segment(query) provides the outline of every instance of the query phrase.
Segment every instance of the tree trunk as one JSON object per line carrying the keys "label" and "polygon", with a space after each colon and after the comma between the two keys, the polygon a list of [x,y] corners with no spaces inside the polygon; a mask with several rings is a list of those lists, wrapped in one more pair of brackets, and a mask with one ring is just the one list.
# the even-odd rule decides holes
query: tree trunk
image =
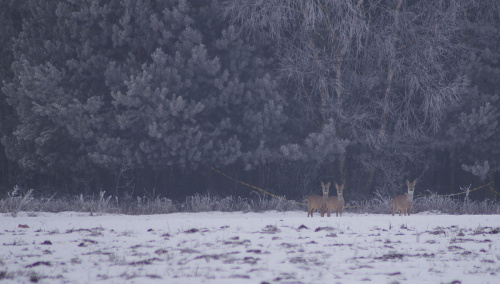
{"label": "tree trunk", "polygon": [[447,194],[448,193],[453,193],[456,187],[456,167],[457,169],[456,157],[455,148],[452,148],[452,149],[449,154],[449,167],[450,171],[449,178],[449,186]]}
{"label": "tree trunk", "polygon": [[[392,84],[394,76],[394,68],[396,56],[396,51],[394,46],[389,63],[387,75],[387,84],[384,95],[383,105],[380,128],[379,131],[379,138],[384,142],[384,137],[387,131],[387,127],[389,114],[390,110],[390,100],[392,88]],[[367,196],[370,192],[373,182],[374,174],[375,176],[376,167],[372,166],[369,173],[367,181],[363,189],[363,195]],[[403,0],[399,0],[397,3],[395,15],[395,28],[394,33],[392,36],[392,42],[395,43],[396,35],[397,30],[399,25],[399,16],[401,7]],[[380,158],[381,154],[380,150],[374,150],[376,151],[373,164],[376,164]]]}
{"label": "tree trunk", "polygon": [[497,186],[495,186],[495,177],[494,173],[490,173],[489,176],[488,183],[490,183],[489,188],[488,186],[489,191],[486,195],[485,198],[486,198],[493,201],[494,203],[498,199],[498,195],[494,191],[498,192],[500,191],[494,189],[499,187]]}

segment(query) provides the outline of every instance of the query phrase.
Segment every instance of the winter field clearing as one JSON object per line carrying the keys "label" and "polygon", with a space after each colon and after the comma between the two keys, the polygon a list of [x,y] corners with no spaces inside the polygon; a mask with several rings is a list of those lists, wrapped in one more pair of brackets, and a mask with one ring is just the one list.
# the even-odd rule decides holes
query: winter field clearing
{"label": "winter field clearing", "polygon": [[345,213],[342,217],[321,218],[317,212],[313,218],[307,218],[305,211],[252,213],[232,212],[180,213],[138,216],[105,214],[91,216],[87,213],[34,213],[2,214],[0,226],[0,279],[5,282],[20,283],[35,282],[44,283],[302,283],[499,283],[500,275],[500,215],[446,215],[422,213],[407,217]]}

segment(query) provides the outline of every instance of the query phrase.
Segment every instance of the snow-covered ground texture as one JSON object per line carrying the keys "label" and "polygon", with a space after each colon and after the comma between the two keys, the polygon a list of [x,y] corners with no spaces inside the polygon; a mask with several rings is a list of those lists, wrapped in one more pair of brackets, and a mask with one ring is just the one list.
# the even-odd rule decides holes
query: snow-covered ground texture
{"label": "snow-covered ground texture", "polygon": [[87,213],[34,213],[2,214],[0,225],[0,279],[5,282],[20,283],[34,282],[45,283],[368,283],[500,283],[500,215],[446,215],[423,213],[408,216],[345,214],[341,217],[322,218],[316,213],[313,218],[307,218],[307,212],[252,213],[232,212],[182,213],[140,216],[120,215],[91,215]]}

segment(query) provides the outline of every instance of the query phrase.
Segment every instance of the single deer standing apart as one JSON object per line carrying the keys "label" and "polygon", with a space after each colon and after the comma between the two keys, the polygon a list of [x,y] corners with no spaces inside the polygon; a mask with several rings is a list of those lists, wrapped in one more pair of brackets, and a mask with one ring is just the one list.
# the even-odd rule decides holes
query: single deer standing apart
{"label": "single deer standing apart", "polygon": [[345,201],[343,195],[344,185],[343,183],[340,187],[336,182],[335,185],[337,192],[337,196],[332,196],[328,198],[326,202],[326,206],[327,216],[330,217],[332,211],[335,210],[336,212],[336,216],[338,217],[342,215],[342,209],[343,211]]}
{"label": "single deer standing apart", "polygon": [[322,182],[321,181],[322,193],[323,191],[323,196],[322,196],[315,194],[312,195],[307,198],[308,210],[308,218],[309,216],[313,217],[313,213],[315,210],[319,210],[321,212],[322,209],[325,205],[329,192],[329,188],[331,183],[329,181],[326,185]]}
{"label": "single deer standing apart", "polygon": [[410,213],[410,212],[413,205],[413,200],[415,187],[417,180],[415,180],[411,182],[407,180],[408,191],[407,195],[399,195],[394,198],[393,203],[393,209],[392,216],[394,216],[397,211],[400,211],[398,216],[402,216],[402,212],[406,217],[407,213],[409,217]]}

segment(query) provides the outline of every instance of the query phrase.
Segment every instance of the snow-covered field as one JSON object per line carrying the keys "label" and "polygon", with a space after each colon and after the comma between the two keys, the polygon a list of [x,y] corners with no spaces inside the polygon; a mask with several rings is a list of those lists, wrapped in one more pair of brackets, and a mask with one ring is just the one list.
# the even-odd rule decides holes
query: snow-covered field
{"label": "snow-covered field", "polygon": [[307,212],[226,213],[222,212],[194,213],[181,213],[143,216],[111,215],[91,216],[87,213],[23,213],[14,216],[2,213],[0,225],[0,280],[17,283],[35,282],[44,283],[298,283],[452,283],[500,283],[500,215],[463,215],[457,216],[422,213],[406,217],[402,216],[345,214],[341,217],[322,218],[317,214],[312,218],[306,218]]}

